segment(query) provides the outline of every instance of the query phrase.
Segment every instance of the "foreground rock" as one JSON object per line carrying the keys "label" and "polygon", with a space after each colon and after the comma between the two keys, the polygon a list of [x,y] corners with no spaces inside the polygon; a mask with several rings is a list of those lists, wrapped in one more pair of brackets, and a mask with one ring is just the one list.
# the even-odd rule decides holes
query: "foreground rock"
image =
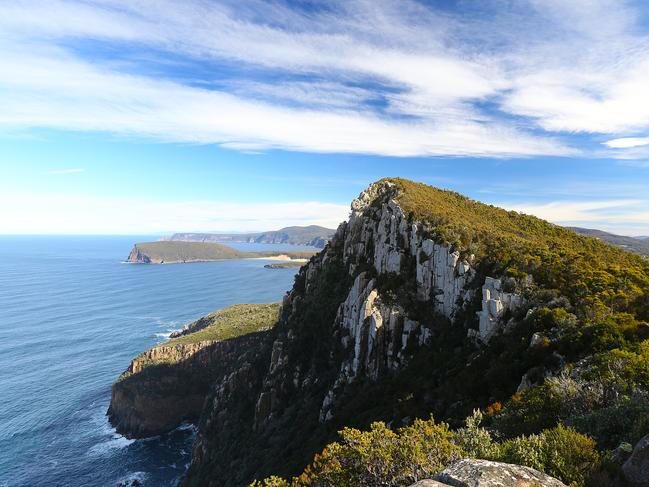
{"label": "foreground rock", "polygon": [[566,487],[566,485],[558,480],[534,469],[524,466],[477,459],[464,459],[453,463],[434,478],[443,484],[455,487]]}
{"label": "foreground rock", "polygon": [[172,430],[184,422],[196,422],[203,408],[206,396],[213,384],[254,359],[277,317],[278,304],[270,305],[237,305],[205,317],[189,325],[175,335],[174,339],[152,348],[135,358],[127,369],[113,386],[111,402],[108,412],[109,420],[119,433],[129,438],[142,438],[161,434]]}
{"label": "foreground rock", "polygon": [[630,458],[624,463],[623,468],[624,475],[631,486],[636,487],[649,487],[649,434],[639,441],[633,450]]}
{"label": "foreground rock", "polygon": [[425,479],[417,482],[411,485],[410,487],[448,487],[448,484],[444,484],[440,482],[430,479]]}

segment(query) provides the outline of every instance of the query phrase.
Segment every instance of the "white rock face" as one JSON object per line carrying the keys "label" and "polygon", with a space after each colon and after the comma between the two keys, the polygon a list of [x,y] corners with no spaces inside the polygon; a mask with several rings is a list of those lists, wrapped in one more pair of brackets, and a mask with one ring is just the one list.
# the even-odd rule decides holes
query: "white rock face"
{"label": "white rock face", "polygon": [[522,305],[523,301],[520,295],[513,293],[509,293],[502,291],[502,285],[501,280],[486,276],[484,285],[482,287],[482,310],[478,312],[479,322],[479,338],[486,343],[502,328],[503,324],[501,318],[507,310],[514,310]]}
{"label": "white rock face", "polygon": [[[434,309],[450,319],[468,296],[465,296],[465,287],[473,279],[475,272],[467,260],[461,260],[459,252],[453,252],[448,246],[437,244],[429,239],[422,237],[417,224],[409,224],[406,216],[395,200],[391,199],[375,210],[376,214],[374,218],[368,218],[363,212],[371,207],[378,193],[378,185],[374,185],[352,202],[352,211],[345,236],[344,253],[346,261],[356,264],[370,257],[377,274],[398,273],[402,270],[404,257],[407,253],[416,258],[416,276],[418,297],[423,301],[431,299]],[[391,183],[381,183],[390,189]]]}
{"label": "white rock face", "polygon": [[[475,294],[467,287],[477,275],[471,264],[473,256],[463,260],[460,253],[425,236],[429,227],[417,222],[410,222],[394,198],[381,197],[395,188],[391,183],[384,182],[372,186],[352,202],[350,219],[346,225],[340,226],[334,239],[339,244],[342,240],[343,257],[351,275],[355,275],[360,265],[371,265],[378,276],[393,274],[411,276],[418,300],[429,305],[436,312],[451,320]],[[324,398],[320,413],[320,421],[332,418],[337,389],[362,375],[374,380],[384,371],[395,371],[406,365],[413,348],[423,345],[431,337],[431,329],[409,318],[400,306],[387,304],[380,295],[376,280],[371,278],[367,271],[357,275],[345,300],[339,307],[336,320],[341,333],[342,344],[349,352],[348,358],[343,361],[336,381]],[[473,330],[476,337],[486,343],[501,326],[500,319],[506,310],[517,306],[521,301],[518,295],[502,292],[500,280],[487,277],[483,286],[483,305],[479,316],[480,330]],[[307,288],[312,271],[307,269]]]}

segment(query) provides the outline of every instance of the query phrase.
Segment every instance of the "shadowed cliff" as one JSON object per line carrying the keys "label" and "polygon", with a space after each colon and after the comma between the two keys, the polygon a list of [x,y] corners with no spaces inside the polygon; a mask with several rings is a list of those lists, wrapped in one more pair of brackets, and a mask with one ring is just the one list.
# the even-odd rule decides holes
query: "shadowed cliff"
{"label": "shadowed cliff", "polygon": [[141,354],[132,361],[129,367],[113,385],[111,402],[108,412],[109,420],[119,433],[130,438],[142,438],[162,434],[172,430],[183,422],[196,422],[202,412],[205,400],[213,385],[221,381],[234,371],[240,370],[257,359],[267,341],[270,329],[277,320],[278,304],[265,305],[236,305],[199,319],[173,335],[172,339]]}

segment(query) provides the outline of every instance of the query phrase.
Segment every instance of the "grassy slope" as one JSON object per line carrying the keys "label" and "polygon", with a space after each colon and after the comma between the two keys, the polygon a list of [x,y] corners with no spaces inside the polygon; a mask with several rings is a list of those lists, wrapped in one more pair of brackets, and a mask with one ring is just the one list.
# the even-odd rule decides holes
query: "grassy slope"
{"label": "grassy slope", "polygon": [[159,259],[167,262],[189,260],[201,260],[232,259],[245,258],[245,253],[226,246],[214,243],[192,242],[158,241],[160,242],[153,242],[137,243],[136,245],[141,251],[152,259]]}
{"label": "grassy slope", "polygon": [[640,254],[649,257],[649,242],[640,238],[635,238],[608,233],[600,230],[576,227],[566,227],[582,235],[597,238],[606,242]]}
{"label": "grassy slope", "polygon": [[220,341],[230,339],[250,333],[267,330],[273,327],[277,321],[280,304],[276,303],[269,304],[241,304],[230,306],[202,318],[211,321],[207,326],[195,332],[172,339],[159,345],[165,347],[207,341]]}
{"label": "grassy slope", "polygon": [[312,250],[282,251],[246,252],[234,249],[225,245],[209,242],[162,241],[160,241],[135,244],[141,251],[153,260],[161,260],[165,262],[202,261],[229,259],[258,258],[286,255],[291,258],[296,259],[309,259],[316,251]]}
{"label": "grassy slope", "polygon": [[600,300],[610,307],[615,293],[622,293],[629,301],[649,291],[649,260],[608,244],[598,239],[579,235],[572,231],[532,216],[502,209],[472,200],[457,193],[398,178],[388,179],[397,185],[401,191],[397,199],[401,207],[416,220],[427,221],[435,225],[431,238],[452,244],[459,250],[476,256],[486,270],[497,275],[502,273],[517,276],[529,274],[543,287],[558,290],[575,304]]}
{"label": "grassy slope", "polygon": [[458,193],[398,178],[388,179],[403,190],[398,200],[405,212],[410,213],[418,220],[431,222],[440,228],[449,243],[457,243],[462,247],[474,241],[482,240],[507,242],[516,247],[533,247],[537,249],[561,249],[569,247],[580,249],[605,262],[615,260],[634,264],[643,264],[637,257],[609,245],[596,239],[578,235],[566,228],[555,225],[536,217],[506,210],[470,199]]}

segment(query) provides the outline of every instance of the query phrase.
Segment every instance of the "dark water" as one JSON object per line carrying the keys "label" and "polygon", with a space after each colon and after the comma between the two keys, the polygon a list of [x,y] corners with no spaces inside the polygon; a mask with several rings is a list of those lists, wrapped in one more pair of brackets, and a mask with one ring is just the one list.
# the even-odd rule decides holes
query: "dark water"
{"label": "dark water", "polygon": [[[0,237],[0,486],[113,486],[120,481],[137,478],[147,486],[167,486],[175,484],[189,461],[194,432],[190,427],[180,428],[168,435],[145,440],[131,441],[117,435],[107,422],[105,413],[109,403],[111,383],[128,365],[132,357],[168,336],[170,331],[209,312],[231,304],[278,301],[292,284],[295,269],[264,269],[261,259],[157,266],[122,264],[133,243],[147,237]],[[291,248],[287,246],[239,244],[238,248],[249,250]]]}

